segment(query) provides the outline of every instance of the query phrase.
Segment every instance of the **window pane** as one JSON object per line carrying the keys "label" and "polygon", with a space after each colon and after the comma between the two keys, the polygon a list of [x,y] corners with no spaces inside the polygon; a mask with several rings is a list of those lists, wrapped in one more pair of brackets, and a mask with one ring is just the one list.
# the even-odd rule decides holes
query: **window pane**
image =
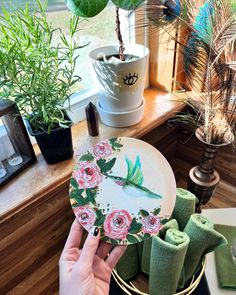
{"label": "window pane", "polygon": [[[80,56],[77,60],[77,65],[75,74],[80,76],[82,79],[82,81],[73,86],[73,91],[77,91],[93,87],[92,79],[89,67],[89,63],[88,56],[89,51],[96,47],[109,44],[117,44],[115,30],[115,6],[112,4],[107,6],[105,10],[98,15],[88,20],[84,20],[78,24],[80,30],[77,35],[77,41],[79,45],[84,45],[88,43],[90,44],[84,48],[79,50],[78,52]],[[69,20],[72,15],[65,5],[65,0],[48,0],[48,20],[52,23],[53,27],[60,27],[64,33],[68,33],[69,29]],[[32,9],[36,7],[36,0],[20,0],[6,1],[0,0],[0,7],[5,7],[8,11],[12,11],[24,7],[27,2]],[[57,35],[55,34],[55,38],[54,42],[56,43]]]}
{"label": "window pane", "polygon": [[[77,41],[79,45],[84,45],[88,43],[90,44],[84,48],[78,50],[80,56],[77,61],[76,74],[82,78],[82,81],[75,86],[75,91],[92,87],[92,79],[89,67],[89,63],[88,54],[93,48],[109,44],[117,44],[115,30],[115,14],[114,5],[110,5],[103,11],[98,15],[88,20],[84,20],[78,24],[80,30],[77,35],[78,38]],[[64,32],[68,32],[69,24],[69,20],[72,13],[66,9],[64,10],[56,11],[52,11],[48,12],[48,19],[52,22],[53,26],[57,27],[61,27]]]}

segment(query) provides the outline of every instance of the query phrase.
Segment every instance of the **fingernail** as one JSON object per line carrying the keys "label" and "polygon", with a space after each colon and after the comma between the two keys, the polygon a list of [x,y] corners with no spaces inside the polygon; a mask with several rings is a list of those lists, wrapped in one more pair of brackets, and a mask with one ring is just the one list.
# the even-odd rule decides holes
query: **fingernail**
{"label": "fingernail", "polygon": [[94,225],[90,231],[90,234],[94,236],[98,236],[99,232],[99,228],[95,226]]}

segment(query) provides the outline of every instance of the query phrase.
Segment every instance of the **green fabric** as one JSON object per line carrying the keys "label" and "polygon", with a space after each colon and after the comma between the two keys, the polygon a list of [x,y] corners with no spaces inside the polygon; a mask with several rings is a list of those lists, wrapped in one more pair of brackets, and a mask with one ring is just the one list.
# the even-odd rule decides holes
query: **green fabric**
{"label": "green fabric", "polygon": [[165,236],[165,240],[163,240],[159,237],[153,237],[152,241],[151,256],[150,270],[149,283],[149,293],[152,295],[173,295],[176,291],[184,260],[187,250],[189,242],[189,238],[186,234],[175,229],[168,229]]}
{"label": "green fabric", "polygon": [[144,241],[143,244],[142,260],[141,265],[141,271],[146,274],[149,275],[150,267],[150,257],[151,253],[152,241],[153,238],[151,238],[149,239]]}
{"label": "green fabric", "polygon": [[141,267],[142,259],[143,246],[143,242],[141,242],[137,244],[138,258],[139,269]]}
{"label": "green fabric", "polygon": [[[152,243],[152,238],[149,239],[144,241],[143,244],[142,260],[141,264],[141,268],[142,272],[148,275],[149,275],[150,269],[150,259]],[[159,232],[158,234],[160,237],[160,238],[164,239],[165,235],[167,230],[172,228],[174,229],[178,229],[178,224],[176,220],[174,219],[172,219],[165,224]]]}
{"label": "green fabric", "polygon": [[181,230],[182,231],[185,227],[190,217],[195,211],[196,198],[194,194],[193,194],[187,190],[181,188],[177,188],[176,195],[176,201],[172,216],[174,218],[178,221],[180,231]]}
{"label": "green fabric", "polygon": [[207,218],[200,214],[192,214],[184,230],[185,233],[189,236],[190,240],[189,246],[187,252],[185,259],[182,275],[179,284],[179,288],[183,287],[186,282],[190,279],[197,270],[204,256],[208,253],[214,251],[217,247],[225,245],[227,241],[223,235],[218,232],[214,230],[213,225]]}
{"label": "green fabric", "polygon": [[228,245],[224,247],[217,249],[215,252],[216,270],[218,279],[219,287],[224,288],[236,289],[236,267],[233,263],[233,262],[231,254],[231,246],[233,241],[236,237],[236,226],[221,225],[218,224],[214,225],[215,230],[216,230],[225,236],[228,241]]}
{"label": "green fabric", "polygon": [[116,267],[118,273],[122,278],[124,280],[128,280],[133,278],[139,271],[139,264],[138,251],[137,244],[133,244],[128,246],[125,252],[117,264]]}

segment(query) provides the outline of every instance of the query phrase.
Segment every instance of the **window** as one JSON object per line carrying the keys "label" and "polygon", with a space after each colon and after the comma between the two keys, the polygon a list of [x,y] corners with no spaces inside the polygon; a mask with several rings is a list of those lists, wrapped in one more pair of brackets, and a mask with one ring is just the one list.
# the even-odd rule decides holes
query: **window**
{"label": "window", "polygon": [[[70,115],[73,121],[76,122],[83,120],[85,116],[84,108],[90,100],[95,100],[96,96],[96,91],[95,93],[88,57],[88,52],[94,48],[99,46],[117,43],[115,28],[115,6],[111,2],[99,15],[87,20],[82,20],[79,24],[79,28],[80,30],[77,36],[78,44],[83,45],[89,43],[89,45],[79,50],[80,56],[77,61],[77,65],[75,74],[80,76],[83,80],[79,83],[76,83],[71,91],[75,92],[71,99],[71,110]],[[72,14],[65,5],[65,0],[48,0],[48,6],[47,11],[48,19],[54,27],[60,27],[66,34],[69,30],[69,20]],[[9,11],[13,11],[25,7],[27,2],[31,10],[37,7],[36,0],[18,0],[8,1],[0,0],[0,7],[3,7]],[[123,29],[127,33],[123,35],[130,41],[127,32],[128,22]],[[126,11],[122,17],[122,24],[126,23],[127,18],[125,17]],[[57,35],[55,33],[55,44]],[[4,128],[2,128],[2,132],[4,133]],[[1,127],[1,121],[0,123],[0,129]]]}

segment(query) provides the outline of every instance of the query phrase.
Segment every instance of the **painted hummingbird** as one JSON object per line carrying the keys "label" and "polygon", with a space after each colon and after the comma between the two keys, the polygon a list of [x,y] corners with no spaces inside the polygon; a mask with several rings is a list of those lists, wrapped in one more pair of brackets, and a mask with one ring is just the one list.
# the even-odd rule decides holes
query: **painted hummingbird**
{"label": "painted hummingbird", "polygon": [[139,156],[138,157],[137,155],[136,160],[134,165],[126,156],[126,162],[128,170],[126,178],[110,175],[107,174],[106,176],[114,181],[117,185],[121,186],[124,192],[128,195],[135,197],[145,197],[153,199],[160,199],[163,197],[162,196],[155,193],[150,190],[142,185],[144,178],[143,179],[143,174],[141,168],[141,164]]}

